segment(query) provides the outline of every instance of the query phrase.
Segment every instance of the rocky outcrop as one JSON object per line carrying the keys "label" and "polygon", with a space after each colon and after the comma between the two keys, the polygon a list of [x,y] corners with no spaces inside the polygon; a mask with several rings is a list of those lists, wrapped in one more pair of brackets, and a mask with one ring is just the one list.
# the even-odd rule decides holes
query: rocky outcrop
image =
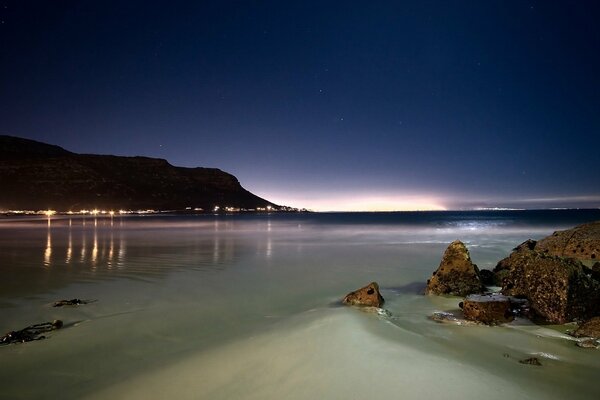
{"label": "rocky outcrop", "polygon": [[533,241],[527,241],[516,248],[510,256],[500,261],[494,271],[502,280],[502,294],[528,299],[533,313],[549,322],[560,324],[576,320],[586,319],[600,314],[600,283],[587,274],[587,269],[579,261],[569,258],[560,257],[537,251],[537,244]]}
{"label": "rocky outcrop", "polygon": [[378,284],[375,282],[371,282],[371,283],[346,295],[342,301],[345,304],[356,306],[376,307],[379,308],[383,305],[384,299],[380,293]]}
{"label": "rocky outcrop", "polygon": [[571,229],[555,232],[551,235],[539,241],[536,246],[535,250],[558,256],[575,258],[583,261],[600,259],[600,221],[580,225]]}
{"label": "rocky outcrop", "polygon": [[600,317],[595,317],[581,324],[572,334],[573,336],[578,337],[589,337],[593,338],[600,339]]}
{"label": "rocky outcrop", "polygon": [[463,314],[465,319],[485,323],[483,324],[493,325],[505,323],[512,321],[514,318],[511,308],[511,303],[508,297],[498,294],[493,294],[489,295],[468,295],[462,303]]}
{"label": "rocky outcrop", "polygon": [[465,296],[469,294],[482,293],[484,289],[479,276],[479,271],[476,265],[472,263],[469,253],[466,247],[462,242],[457,240],[451,243],[446,250],[438,268],[427,282],[425,293],[438,295],[445,294],[460,296]]}

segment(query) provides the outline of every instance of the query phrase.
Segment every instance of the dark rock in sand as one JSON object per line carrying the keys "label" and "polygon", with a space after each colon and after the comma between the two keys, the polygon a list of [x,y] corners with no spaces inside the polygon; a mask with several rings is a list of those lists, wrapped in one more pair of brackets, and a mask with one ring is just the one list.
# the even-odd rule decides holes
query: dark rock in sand
{"label": "dark rock in sand", "polygon": [[482,293],[484,289],[479,276],[479,271],[476,265],[472,263],[469,253],[466,247],[462,242],[457,240],[451,243],[446,250],[441,261],[440,265],[427,282],[425,293],[438,295],[445,294],[460,296],[464,296],[475,293]]}
{"label": "dark rock in sand", "polygon": [[485,323],[483,324],[494,325],[509,322],[513,320],[514,316],[511,309],[511,302],[508,297],[498,294],[493,294],[489,295],[468,295],[462,303],[463,312],[465,319]]}
{"label": "dark rock in sand", "polygon": [[543,252],[553,255],[564,257],[569,257],[581,260],[596,260],[600,259],[600,221],[584,224],[568,230],[555,232],[551,235],[539,241],[535,248],[536,251]]}
{"label": "dark rock in sand", "polygon": [[588,320],[581,324],[572,334],[573,336],[578,337],[589,337],[593,338],[600,339],[600,315],[599,317],[595,317]]}
{"label": "dark rock in sand", "polygon": [[361,288],[346,295],[343,300],[343,304],[362,306],[375,307],[379,308],[384,304],[384,299],[381,295],[379,291],[379,285],[375,282],[371,282],[371,283]]}
{"label": "dark rock in sand", "polygon": [[528,299],[533,313],[551,323],[561,324],[575,320],[587,319],[600,314],[600,282],[593,279],[586,273],[586,268],[577,260],[555,256],[534,250],[538,248],[534,241],[527,241],[515,249],[510,256],[500,261],[494,271],[502,277],[502,294]]}
{"label": "dark rock in sand", "polygon": [[6,345],[16,343],[23,343],[37,340],[41,340],[47,338],[41,334],[44,333],[49,332],[63,327],[63,322],[60,320],[53,320],[55,321],[31,325],[18,331],[12,331],[5,334],[4,336],[0,337],[0,345]]}
{"label": "dark rock in sand", "polygon": [[87,304],[88,304],[95,301],[93,300],[83,300],[75,298],[76,299],[66,300],[61,300],[54,303],[53,306],[54,307],[73,306],[77,306]]}
{"label": "dark rock in sand", "polygon": [[541,362],[536,357],[532,357],[530,358],[524,359],[519,361],[519,363],[524,364],[538,366],[542,366]]}

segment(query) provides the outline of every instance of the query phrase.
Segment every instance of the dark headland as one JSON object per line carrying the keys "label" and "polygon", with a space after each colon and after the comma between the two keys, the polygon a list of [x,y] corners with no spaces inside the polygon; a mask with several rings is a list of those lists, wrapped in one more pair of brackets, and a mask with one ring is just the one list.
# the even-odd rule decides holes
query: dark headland
{"label": "dark headland", "polygon": [[235,176],[215,168],[189,168],[173,166],[163,159],[136,156],[130,157],[73,153],[57,146],[17,137],[0,135],[0,210],[55,210],[59,212],[74,211],[86,209],[123,210],[157,210],[194,211],[198,212],[219,210],[244,211],[272,210],[277,211],[293,211],[294,209],[277,205],[254,194],[243,188]]}

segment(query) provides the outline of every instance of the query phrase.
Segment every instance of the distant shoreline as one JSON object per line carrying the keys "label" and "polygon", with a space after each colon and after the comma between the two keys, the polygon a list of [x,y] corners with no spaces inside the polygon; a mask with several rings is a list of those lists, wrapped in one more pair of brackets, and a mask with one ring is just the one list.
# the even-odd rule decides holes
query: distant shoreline
{"label": "distant shoreline", "polygon": [[259,216],[292,215],[300,215],[304,214],[313,215],[359,215],[375,217],[379,216],[442,215],[448,214],[467,215],[486,215],[495,214],[499,215],[544,214],[562,214],[587,213],[600,220],[600,208],[569,208],[529,209],[499,209],[447,210],[422,210],[400,211],[316,211],[304,209],[296,209],[288,208],[276,210],[244,210],[228,211],[224,209],[210,211],[206,210],[130,210],[118,212],[107,211],[97,212],[41,211],[0,211],[0,218],[47,219],[64,219],[65,217],[84,218],[113,219],[126,217],[147,216],[164,217],[173,216],[232,216],[255,215]]}

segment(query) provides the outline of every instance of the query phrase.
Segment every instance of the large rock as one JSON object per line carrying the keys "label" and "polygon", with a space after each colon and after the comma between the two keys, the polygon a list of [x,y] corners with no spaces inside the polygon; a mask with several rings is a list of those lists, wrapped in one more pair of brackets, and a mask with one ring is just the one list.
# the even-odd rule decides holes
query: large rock
{"label": "large rock", "polygon": [[583,323],[573,332],[573,336],[578,337],[590,337],[598,339],[600,338],[600,317],[595,317]]}
{"label": "large rock", "polygon": [[484,289],[479,276],[479,271],[476,265],[472,263],[469,253],[466,247],[462,242],[457,240],[451,243],[446,250],[441,261],[440,265],[427,282],[425,293],[438,295],[443,294],[447,294],[459,296],[464,296],[476,293],[482,293]]}
{"label": "large rock", "polygon": [[553,234],[539,241],[536,246],[535,250],[558,256],[575,258],[583,261],[600,259],[600,221],[584,224],[568,230],[554,232]]}
{"label": "large rock", "polygon": [[549,322],[560,324],[575,320],[583,320],[600,314],[600,283],[588,276],[586,267],[578,261],[571,258],[564,258],[537,251],[537,244],[533,241],[528,241],[517,247],[507,258],[499,262],[494,271],[502,278],[502,294],[528,299],[533,313]]}
{"label": "large rock", "polygon": [[346,295],[343,300],[344,304],[361,306],[374,307],[380,308],[384,304],[384,299],[381,295],[379,291],[379,287],[376,282],[372,282],[365,286]]}
{"label": "large rock", "polygon": [[462,306],[464,318],[468,320],[481,322],[490,325],[494,325],[509,322],[513,320],[514,316],[511,309],[511,302],[508,297],[498,294],[494,294],[490,295],[468,295],[461,304]]}

